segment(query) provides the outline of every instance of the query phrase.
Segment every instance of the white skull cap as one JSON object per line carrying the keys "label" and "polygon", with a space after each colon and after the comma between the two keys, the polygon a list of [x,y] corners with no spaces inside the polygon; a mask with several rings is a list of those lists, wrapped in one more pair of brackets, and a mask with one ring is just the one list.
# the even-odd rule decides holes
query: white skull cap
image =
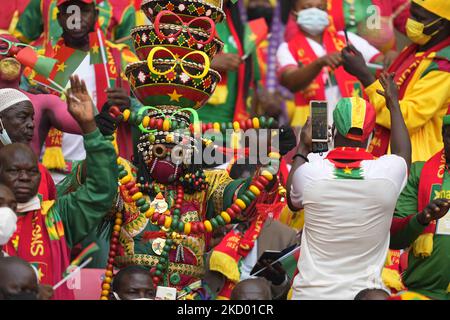
{"label": "white skull cap", "polygon": [[21,102],[28,101],[31,103],[31,101],[25,94],[18,90],[10,88],[6,88],[4,89],[0,89],[0,112],[2,112],[12,106]]}

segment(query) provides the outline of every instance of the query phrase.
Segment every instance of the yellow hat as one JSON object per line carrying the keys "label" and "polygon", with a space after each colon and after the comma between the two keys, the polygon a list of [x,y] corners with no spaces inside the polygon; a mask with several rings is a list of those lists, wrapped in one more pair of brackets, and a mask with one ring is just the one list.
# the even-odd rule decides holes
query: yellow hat
{"label": "yellow hat", "polygon": [[448,20],[450,20],[450,1],[448,0],[411,0],[415,3],[429,11],[435,14]]}

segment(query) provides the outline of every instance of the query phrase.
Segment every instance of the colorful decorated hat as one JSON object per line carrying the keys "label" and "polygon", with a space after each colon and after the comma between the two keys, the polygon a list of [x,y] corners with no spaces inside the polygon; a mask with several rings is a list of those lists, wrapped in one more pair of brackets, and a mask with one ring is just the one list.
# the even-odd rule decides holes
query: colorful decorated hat
{"label": "colorful decorated hat", "polygon": [[[196,109],[204,105],[215,89],[216,85],[220,82],[221,78],[219,73],[211,69],[207,71],[204,77],[198,78],[194,78],[189,75],[197,75],[201,72],[205,72],[205,66],[194,62],[186,61],[179,61],[172,59],[154,59],[152,62],[154,70],[160,74],[150,71],[147,61],[142,61],[128,65],[125,71],[135,96],[146,106],[170,105],[182,108],[190,107]],[[172,67],[174,69],[169,71]]]}
{"label": "colorful decorated hat", "polygon": [[[337,104],[333,114],[334,123],[339,133],[349,139],[360,141],[365,141],[370,135],[374,128],[376,117],[375,110],[371,104],[362,98],[358,97],[354,97],[350,98],[342,98]],[[361,130],[361,134],[349,133],[350,129],[355,128]]]}
{"label": "colorful decorated hat", "polygon": [[[150,25],[144,26],[139,26],[132,29],[131,34],[134,41],[134,45],[137,56],[142,60],[146,60],[151,50],[152,49],[157,46],[163,46],[170,49],[174,55],[182,57],[191,52],[196,50],[200,50],[206,53],[211,60],[215,55],[221,51],[224,45],[222,41],[217,38],[213,37],[201,30],[190,28],[184,28],[180,25],[168,24],[160,24],[158,32],[155,32],[155,27]],[[200,60],[195,60],[193,61],[200,63],[204,62]],[[162,56],[166,58],[171,56],[167,55]]]}
{"label": "colorful decorated hat", "polygon": [[225,14],[222,10],[222,0],[143,0],[141,7],[142,10],[151,21],[153,21],[158,13],[164,10],[172,11],[181,17],[186,23],[197,17],[210,17],[215,23],[219,23],[223,21],[225,17]]}

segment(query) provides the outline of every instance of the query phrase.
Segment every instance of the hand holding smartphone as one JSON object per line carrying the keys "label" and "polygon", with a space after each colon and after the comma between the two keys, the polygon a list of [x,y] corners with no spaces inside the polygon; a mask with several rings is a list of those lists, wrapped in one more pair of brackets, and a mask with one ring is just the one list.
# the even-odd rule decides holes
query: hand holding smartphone
{"label": "hand holding smartphone", "polygon": [[320,153],[328,151],[328,105],[327,101],[314,101],[316,100],[310,102],[311,125],[312,127],[312,153]]}

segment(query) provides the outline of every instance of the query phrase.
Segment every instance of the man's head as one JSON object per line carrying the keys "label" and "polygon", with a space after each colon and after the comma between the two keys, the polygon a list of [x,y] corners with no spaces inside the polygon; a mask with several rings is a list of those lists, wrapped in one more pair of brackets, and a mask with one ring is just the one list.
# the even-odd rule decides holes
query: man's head
{"label": "man's head", "polygon": [[0,300],[37,300],[39,291],[38,279],[35,272],[29,263],[17,257],[4,257],[0,259]]}
{"label": "man's head", "polygon": [[450,35],[450,1],[446,0],[413,0],[410,7],[410,17],[406,24],[406,28],[407,34],[410,40],[420,45],[424,45],[432,39],[435,38],[444,39]]}
{"label": "man's head", "polygon": [[57,4],[59,12],[57,16],[59,24],[63,30],[64,37],[69,37],[75,40],[87,39],[89,33],[94,31],[95,24],[98,18],[99,11],[96,7],[96,0],[58,0]]}
{"label": "man's head", "polygon": [[389,298],[389,294],[384,290],[380,289],[365,289],[361,291],[355,296],[354,300],[385,300]]}
{"label": "man's head", "polygon": [[[17,203],[14,195],[10,189],[4,185],[0,183],[0,250],[1,252],[1,246],[9,242],[10,239],[16,230],[17,217],[15,211],[17,207]],[[0,257],[2,256],[0,251]]]}
{"label": "man's head", "polygon": [[0,146],[5,144],[4,138],[8,138],[14,143],[24,143],[29,144],[33,138],[34,126],[34,108],[29,98],[25,94],[15,89],[6,88],[4,89],[0,89],[0,133],[2,137]]}
{"label": "man's head", "polygon": [[301,30],[308,35],[313,36],[317,36],[322,34],[324,30],[328,27],[330,22],[327,10],[327,0],[297,0],[294,6],[294,14],[296,15],[297,23]]}
{"label": "man's head", "polygon": [[231,300],[272,300],[271,285],[269,281],[264,278],[257,278],[253,279],[248,279],[240,282],[236,285],[231,294]]}
{"label": "man's head", "polygon": [[117,295],[119,299],[124,300],[132,300],[145,298],[148,299],[155,299],[155,290],[149,270],[145,269],[144,267],[138,266],[129,266],[119,271],[115,276],[113,280],[112,286],[113,292]]}
{"label": "man's head", "polygon": [[357,97],[350,98],[342,98],[337,104],[333,114],[334,126],[333,124],[334,142],[334,147],[358,147],[365,148],[367,145],[367,141],[375,126],[376,114],[372,105],[364,99]]}
{"label": "man's head", "polygon": [[38,161],[37,157],[29,146],[24,144],[15,143],[6,146],[0,149],[0,183],[4,184],[12,190],[16,197],[17,202],[21,203],[25,203],[31,200],[37,193],[41,177],[38,165]]}

